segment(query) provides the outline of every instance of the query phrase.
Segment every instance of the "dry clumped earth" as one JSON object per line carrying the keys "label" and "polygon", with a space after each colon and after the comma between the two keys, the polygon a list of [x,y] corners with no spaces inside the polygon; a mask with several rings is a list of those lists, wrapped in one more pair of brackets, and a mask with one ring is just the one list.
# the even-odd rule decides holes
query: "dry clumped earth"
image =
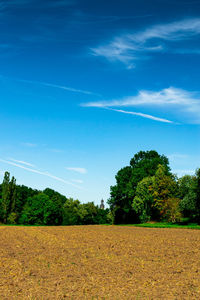
{"label": "dry clumped earth", "polygon": [[200,299],[200,231],[183,229],[167,229],[143,228],[116,226],[96,226],[48,227],[0,227],[0,299],[112,299]]}

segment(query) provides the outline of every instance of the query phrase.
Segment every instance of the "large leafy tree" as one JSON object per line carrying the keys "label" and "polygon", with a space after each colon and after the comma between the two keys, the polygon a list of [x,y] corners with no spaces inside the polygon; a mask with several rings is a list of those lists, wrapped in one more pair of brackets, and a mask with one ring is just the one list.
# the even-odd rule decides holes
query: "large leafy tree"
{"label": "large leafy tree", "polygon": [[[58,192],[54,191],[53,189],[47,188],[42,192],[45,194],[49,197],[50,201],[49,205],[49,209],[47,213],[50,217],[47,218],[46,216],[45,220],[46,224],[56,224],[54,225],[60,224],[62,223],[63,211],[62,213],[64,203],[66,202],[67,198],[63,195],[62,195]],[[51,214],[50,212],[51,209]]]}
{"label": "large leafy tree", "polygon": [[63,225],[79,225],[84,224],[82,225],[91,224],[104,224],[110,222],[108,214],[109,210],[105,208],[105,210],[101,209],[92,202],[85,203],[81,204],[78,200],[75,200],[71,198],[68,198],[63,207]]}
{"label": "large leafy tree", "polygon": [[111,187],[110,199],[107,201],[111,209],[114,213],[114,223],[130,223],[138,221],[138,217],[136,211],[133,209],[132,204],[133,200],[136,195],[136,189],[138,184],[143,178],[154,175],[159,165],[163,165],[165,168],[165,174],[170,176],[170,171],[168,158],[166,156],[158,154],[156,151],[153,150],[149,151],[141,151],[134,155],[130,162],[130,166],[125,167],[120,170],[119,171],[116,176],[116,185]]}
{"label": "large leafy tree", "polygon": [[38,193],[40,194],[28,198],[21,215],[19,222],[22,224],[40,225],[44,223],[44,213],[45,207],[49,201],[49,197],[46,195],[42,193]]}
{"label": "large leafy tree", "polygon": [[169,160],[168,159],[165,155],[159,155],[157,151],[153,150],[149,151],[140,151],[131,159],[130,164],[134,170],[134,173],[137,174],[143,178],[149,176],[153,176],[158,167],[158,165],[162,165],[165,166],[165,172],[166,174],[170,174]]}
{"label": "large leafy tree", "polygon": [[121,207],[125,208],[125,209],[130,207],[131,199],[129,194],[130,194],[131,189],[130,184],[130,180],[132,176],[132,167],[131,169],[130,165],[119,170],[116,176],[115,177],[116,181],[116,185],[115,186],[111,186],[111,196],[108,202],[111,208],[111,209],[115,209],[117,207]]}
{"label": "large leafy tree", "polygon": [[47,189],[43,190],[44,195],[45,194],[51,198],[56,199],[57,203],[58,201],[61,206],[66,202],[67,198],[65,196],[54,190],[49,188],[45,188]]}
{"label": "large leafy tree", "polygon": [[79,215],[80,217],[81,224],[85,225],[90,224],[94,224],[96,223],[96,219],[98,211],[97,207],[95,206],[93,202],[87,202],[89,203],[84,203],[80,205]]}
{"label": "large leafy tree", "polygon": [[138,214],[141,222],[145,222],[149,220],[160,220],[164,219],[174,222],[180,219],[179,198],[177,197],[178,191],[178,187],[177,182],[175,177],[171,175],[166,175],[165,165],[159,165],[155,175],[150,177],[146,177],[138,183],[136,190],[136,195],[133,200],[133,204],[132,205],[134,209]]}
{"label": "large leafy tree", "polygon": [[166,175],[165,167],[163,165],[159,165],[157,170],[155,174],[152,178],[153,183],[152,186],[153,203],[153,207],[157,210],[158,214],[158,215],[153,216],[159,219],[165,219],[165,218],[169,221],[175,222],[176,221],[180,219],[181,213],[180,215],[179,205],[180,199],[176,196],[178,196],[178,187],[177,182],[175,177],[173,176]]}
{"label": "large leafy tree", "polygon": [[59,208],[57,205],[57,203],[53,201],[53,197],[51,200],[45,193],[40,193],[38,194],[28,198],[21,215],[19,222],[22,224],[30,224],[43,225],[41,224],[50,225],[57,225],[59,224],[60,212]]}
{"label": "large leafy tree", "polygon": [[63,207],[63,225],[79,225],[80,223],[80,215],[79,213],[80,209],[80,205],[81,205],[79,200],[75,200],[71,198],[67,199]]}
{"label": "large leafy tree", "polygon": [[194,176],[186,175],[179,179],[179,195],[181,199],[180,206],[184,216],[189,218],[191,220],[196,221],[200,224],[200,169],[197,169],[195,174]]}
{"label": "large leafy tree", "polygon": [[133,200],[132,206],[135,211],[139,216],[139,218],[142,223],[150,220],[153,214],[154,214],[153,209],[153,196],[152,189],[153,181],[153,177],[146,177],[140,181],[137,186],[136,191],[136,195]]}
{"label": "large leafy tree", "polygon": [[15,209],[16,213],[20,216],[21,213],[26,202],[29,197],[33,197],[35,195],[39,194],[41,191],[30,188],[24,185],[17,185],[16,188],[16,198]]}
{"label": "large leafy tree", "polygon": [[112,221],[111,217],[109,213],[109,209],[108,208],[106,209],[102,209],[97,206],[96,205],[97,213],[94,219],[95,224],[108,224],[112,222]]}
{"label": "large leafy tree", "polygon": [[195,218],[196,210],[196,194],[197,180],[195,176],[187,175],[185,175],[178,180],[179,192],[180,204],[180,208],[182,212],[184,217],[188,218],[193,219]]}

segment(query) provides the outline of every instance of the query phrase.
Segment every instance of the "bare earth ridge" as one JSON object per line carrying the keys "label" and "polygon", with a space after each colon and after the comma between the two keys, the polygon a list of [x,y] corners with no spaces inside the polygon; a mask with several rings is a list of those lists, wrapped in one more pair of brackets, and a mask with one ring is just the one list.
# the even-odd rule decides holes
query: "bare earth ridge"
{"label": "bare earth ridge", "polygon": [[61,227],[14,227],[0,226],[0,299],[112,299],[200,299],[200,230],[172,229],[143,228],[116,226],[83,226]]}

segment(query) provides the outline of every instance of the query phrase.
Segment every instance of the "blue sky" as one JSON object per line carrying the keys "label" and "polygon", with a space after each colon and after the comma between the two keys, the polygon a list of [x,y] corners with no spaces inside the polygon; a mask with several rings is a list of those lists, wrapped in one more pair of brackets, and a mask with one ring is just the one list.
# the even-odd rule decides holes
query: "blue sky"
{"label": "blue sky", "polygon": [[200,89],[199,81],[200,59],[200,1],[142,0],[105,1],[101,0],[42,0],[0,0],[0,121],[1,126],[0,169],[1,179],[6,169],[17,178],[17,183],[40,189],[50,187],[70,197],[77,198],[82,202],[93,201],[99,205],[102,198],[108,199],[110,186],[115,183],[115,175],[118,170],[128,164],[135,153],[141,150],[155,150],[169,157],[172,171],[180,176],[194,173],[195,169],[200,166]]}

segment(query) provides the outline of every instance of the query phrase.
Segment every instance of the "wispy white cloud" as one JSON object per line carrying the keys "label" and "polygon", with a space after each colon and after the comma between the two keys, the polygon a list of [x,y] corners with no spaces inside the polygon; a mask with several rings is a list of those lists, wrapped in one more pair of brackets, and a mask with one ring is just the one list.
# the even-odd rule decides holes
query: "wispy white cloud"
{"label": "wispy white cloud", "polygon": [[32,164],[24,161],[13,159],[13,158],[9,158],[9,160],[17,163],[32,167],[36,167]]}
{"label": "wispy white cloud", "polygon": [[194,92],[190,92],[185,90],[172,87],[170,87],[159,91],[153,91],[143,90],[139,91],[136,96],[131,96],[120,99],[113,100],[109,101],[105,101],[89,102],[82,105],[87,106],[100,107],[121,106],[149,106],[156,105],[154,106],[179,105],[186,106],[188,110],[195,111],[196,109],[200,109],[200,93]]}
{"label": "wispy white cloud", "polygon": [[[25,83],[29,84],[42,86],[51,88],[58,89],[75,93],[79,93],[87,95],[99,96],[97,97],[101,96],[100,94],[90,91],[79,89],[73,88],[68,86],[52,84],[53,83],[48,83],[40,81],[35,81],[22,79],[16,78],[12,78],[1,75],[0,74],[0,79],[3,80],[9,80],[17,82]],[[0,47],[1,49],[1,44]]]}
{"label": "wispy white cloud", "polygon": [[14,80],[20,82],[31,84],[39,85],[47,87],[59,89],[71,92],[84,94],[89,95],[100,96],[99,94],[95,93],[94,93],[90,91],[85,90],[77,89],[71,87],[60,85],[53,84],[44,82],[36,81],[25,80],[21,79],[15,79],[17,78],[13,79]]}
{"label": "wispy white cloud", "polygon": [[74,171],[79,173],[82,174],[86,174],[87,172],[88,171],[84,168],[78,167],[66,167],[66,169],[70,171]]}
{"label": "wispy white cloud", "polygon": [[136,34],[128,35],[131,40],[140,42],[144,43],[149,40],[155,38],[174,41],[191,38],[192,36],[200,34],[200,18],[195,18],[191,19],[186,19],[179,21],[165,24],[157,25]]}
{"label": "wispy white cloud", "polygon": [[127,111],[116,109],[110,109],[110,110],[126,114],[135,115],[133,116],[138,116],[149,119],[156,121],[167,123],[174,123],[174,122],[169,120],[157,117],[147,114],[136,112]]}
{"label": "wispy white cloud", "polygon": [[147,91],[145,90],[139,91],[137,95],[135,96],[126,97],[121,99],[114,99],[110,101],[100,101],[84,103],[81,106],[92,107],[106,108],[113,107],[139,107],[160,108],[167,108],[172,110],[177,109],[178,113],[183,112],[181,113],[186,113],[187,117],[190,118],[192,123],[200,123],[200,92],[192,92],[181,89],[171,87],[158,91]]}
{"label": "wispy white cloud", "polygon": [[0,162],[2,162],[16,167],[19,168],[23,169],[30,172],[38,174],[49,177],[56,180],[68,185],[70,185],[78,189],[80,189],[82,188],[74,184],[69,181],[67,181],[59,177],[53,175],[48,172],[43,172],[36,169],[29,168],[19,164],[15,163],[14,162],[2,159],[0,159]]}
{"label": "wispy white cloud", "polygon": [[[95,56],[101,56],[111,61],[119,61],[123,63],[130,69],[135,67],[135,61],[140,58],[141,54],[143,55],[149,53],[160,52],[166,49],[164,42],[169,42],[167,41],[175,42],[193,38],[200,34],[200,18],[193,18],[165,24],[159,24],[146,29],[142,31],[131,33],[113,38],[108,44],[101,45],[97,47],[91,49],[91,53]],[[199,49],[192,49],[191,50],[192,54],[196,50],[196,53],[199,53]],[[175,49],[169,51],[179,52],[179,49],[175,48]],[[183,53],[183,49],[180,47],[180,53]],[[190,49],[184,49],[190,54]]]}

